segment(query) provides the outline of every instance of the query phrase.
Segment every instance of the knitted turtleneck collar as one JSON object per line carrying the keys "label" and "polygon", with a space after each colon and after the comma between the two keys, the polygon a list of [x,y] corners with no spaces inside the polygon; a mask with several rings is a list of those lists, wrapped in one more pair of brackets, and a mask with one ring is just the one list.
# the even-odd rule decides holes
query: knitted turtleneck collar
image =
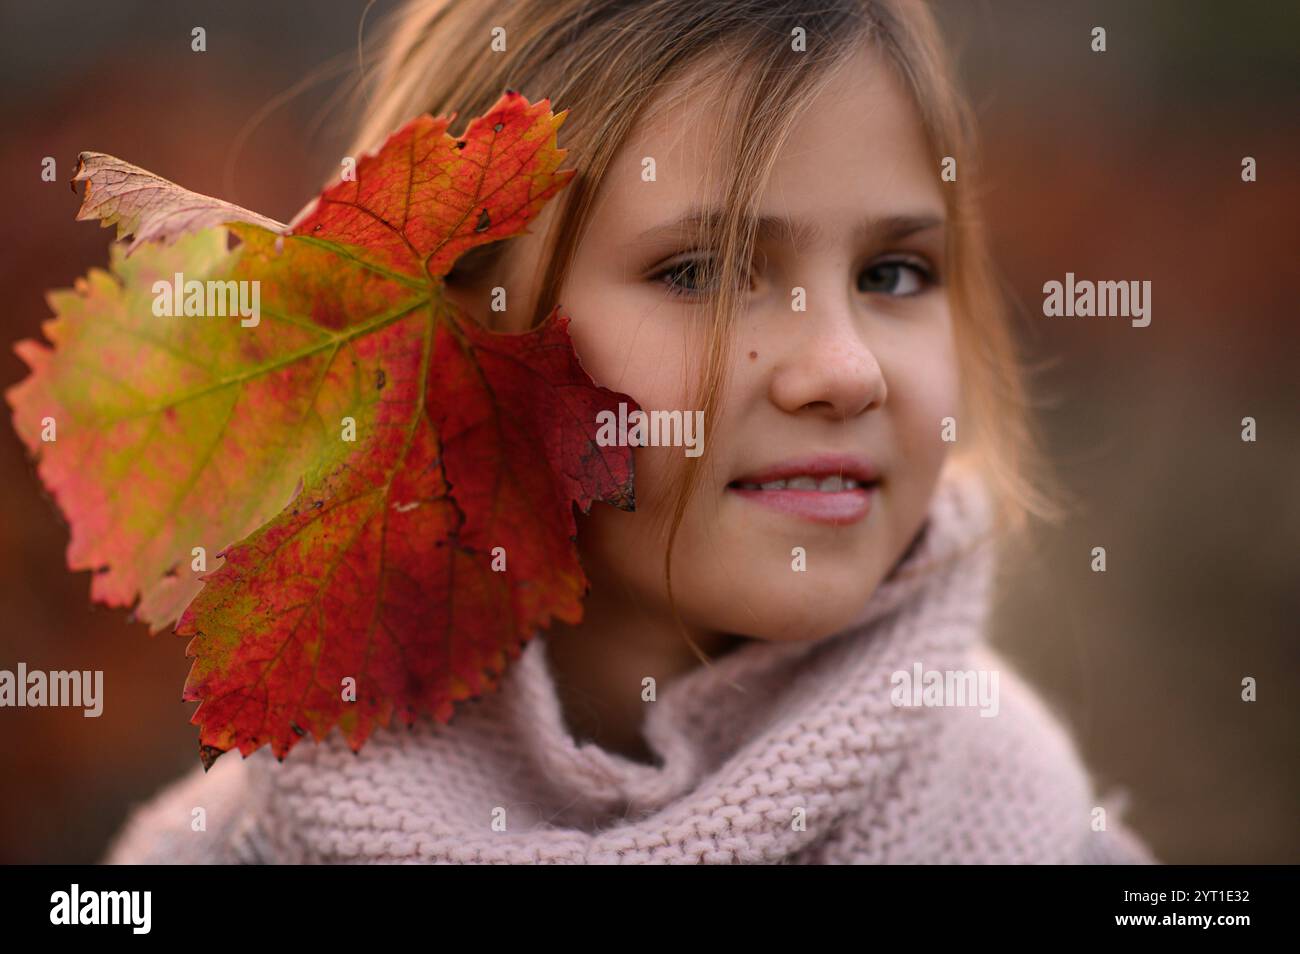
{"label": "knitted turtleneck collar", "polygon": [[[965,592],[982,602],[991,564],[989,553],[971,552],[989,528],[989,504],[982,486],[973,475],[947,471],[938,486],[928,516],[908,550],[848,629],[823,640],[779,643],[752,640],[680,676],[659,691],[657,701],[648,705],[642,728],[650,748],[661,759],[658,767],[635,761],[590,742],[576,743],[566,726],[552,672],[547,662],[545,636],[532,641],[518,662],[519,672],[506,694],[510,732],[518,734],[539,775],[547,780],[552,802],[565,805],[560,816],[566,824],[588,827],[666,807],[732,758],[738,767],[749,757],[765,758],[784,721],[801,727],[799,706],[818,707],[833,701],[823,693],[836,688],[850,705],[853,695],[868,687],[848,679],[837,685],[826,679],[861,656],[871,625],[938,584],[941,568],[962,557],[979,564],[965,567]],[[979,636],[975,627],[933,633],[950,653],[968,646]],[[805,697],[796,691],[800,679],[818,683],[821,693]],[[860,671],[863,677],[880,674],[874,667]],[[888,689],[888,671],[876,689]],[[914,645],[907,649],[910,659],[922,647]],[[879,700],[889,706],[887,690]]]}
{"label": "knitted turtleneck collar", "polygon": [[[949,469],[942,475],[920,534],[851,627],[826,639],[801,643],[746,642],[662,687],[642,723],[646,740],[661,762],[652,766],[574,739],[566,727],[543,636],[533,638],[492,695],[462,705],[448,726],[424,719],[412,727],[377,731],[355,755],[337,731],[318,744],[303,743],[281,764],[264,748],[246,760],[219,761],[208,779],[196,774],[136,814],[108,860],[331,862],[1054,862],[1151,860],[1114,818],[1111,835],[1095,831],[1095,799],[1071,740],[1047,710],[980,641],[993,570],[989,497],[976,475]],[[1002,670],[997,718],[984,718],[971,708],[894,705],[890,676],[918,664],[930,671]],[[193,804],[209,805],[209,832],[197,839],[184,828]]]}

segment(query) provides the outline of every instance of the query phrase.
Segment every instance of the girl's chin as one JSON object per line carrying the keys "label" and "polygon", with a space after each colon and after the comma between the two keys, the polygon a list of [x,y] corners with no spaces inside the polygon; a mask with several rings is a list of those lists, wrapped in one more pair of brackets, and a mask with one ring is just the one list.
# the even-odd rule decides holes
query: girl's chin
{"label": "girl's chin", "polygon": [[[749,603],[753,611],[742,628],[719,627],[724,630],[741,633],[747,638],[773,642],[800,642],[820,640],[845,630],[862,611],[862,601],[845,601],[844,605],[831,607],[823,605],[812,611],[792,611],[790,603],[765,606],[763,601]],[[771,603],[770,594],[766,602]]]}

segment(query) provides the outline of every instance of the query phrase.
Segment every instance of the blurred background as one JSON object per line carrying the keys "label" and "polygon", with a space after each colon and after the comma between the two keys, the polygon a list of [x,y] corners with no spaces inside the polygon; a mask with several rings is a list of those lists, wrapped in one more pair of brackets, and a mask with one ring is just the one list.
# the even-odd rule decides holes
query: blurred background
{"label": "blurred background", "polygon": [[[1030,546],[1007,553],[991,627],[993,640],[1068,722],[1101,786],[1128,792],[1130,824],[1170,863],[1300,862],[1300,314],[1295,293],[1300,275],[1300,6],[1287,0],[1123,0],[1043,4],[1034,0],[953,0],[936,4],[980,118],[988,217],[1004,275],[1022,304],[1017,330],[1033,363],[1040,424],[1063,482],[1084,504],[1060,526],[1039,526]],[[287,221],[336,169],[357,115],[358,43],[364,0],[93,2],[0,3],[3,86],[0,175],[7,234],[0,266],[7,309],[0,317],[0,388],[26,376],[9,344],[36,335],[49,314],[43,294],[106,262],[110,233],[73,219],[79,200],[67,187],[80,150],[107,151],[198,190]],[[95,721],[72,709],[0,709],[0,862],[95,862],[130,808],[197,763],[197,732],[179,695],[189,668],[183,640],[89,603],[89,574],[66,571],[67,532],[10,425],[0,438],[0,668],[105,670],[106,709]],[[1151,280],[1153,323],[1139,330],[1122,319],[1043,319],[1041,286],[1072,271],[1078,278]],[[1090,549],[1106,546],[1108,572],[1090,572]],[[1107,52],[1089,51],[1092,27],[1107,28]],[[207,53],[190,52],[192,27],[206,27]],[[40,181],[42,157],[57,158],[57,183]],[[1241,182],[1242,157],[1258,160],[1258,182]],[[1258,680],[1258,702],[1239,700],[1244,676]],[[1258,420],[1257,442],[1240,441],[1242,417]],[[365,16],[368,29],[396,4],[378,1]]]}

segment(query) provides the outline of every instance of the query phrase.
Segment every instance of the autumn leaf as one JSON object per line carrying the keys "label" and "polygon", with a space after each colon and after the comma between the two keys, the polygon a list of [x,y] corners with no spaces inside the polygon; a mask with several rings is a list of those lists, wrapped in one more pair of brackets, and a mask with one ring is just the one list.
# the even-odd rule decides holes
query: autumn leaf
{"label": "autumn leaf", "polygon": [[[491,332],[460,313],[443,295],[443,277],[470,248],[519,234],[569,178],[555,135],[565,116],[510,90],[458,139],[446,133],[451,118],[417,117],[356,165],[355,178],[331,185],[287,227],[214,198],[198,195],[112,157],[84,152],[75,180],[87,183],[80,218],[94,215],[135,242],[111,247],[111,272],[94,270],[73,289],[52,293],[45,334],[54,347],[27,340],[15,346],[33,373],[7,393],[18,433],[39,461],[39,474],[70,522],[69,567],[94,570],[92,597],[109,605],[132,606],[154,631],[174,621],[194,661],[182,695],[200,703],[193,716],[205,765],[233,747],[247,755],[267,743],[280,759],[308,732],[320,740],[337,724],[357,751],[374,728],[428,714],[448,722],[457,702],[491,691],[529,637],[555,619],[578,622],[587,582],[576,553],[574,504],[586,512],[595,500],[633,509],[631,449],[596,446],[596,416],[632,399],[596,386],[579,364],[558,306],[540,326],[516,336]],[[154,314],[158,297],[193,280],[205,314]],[[212,287],[217,297],[259,306],[213,314]]]}
{"label": "autumn leaf", "polygon": [[130,255],[143,243],[156,241],[168,244],[181,235],[236,221],[256,224],[275,231],[284,231],[284,225],[221,200],[192,193],[173,183],[108,155],[97,153],[83,153],[72,181],[89,183],[76,220],[100,220],[104,227],[118,225],[117,238],[132,237],[125,254]]}

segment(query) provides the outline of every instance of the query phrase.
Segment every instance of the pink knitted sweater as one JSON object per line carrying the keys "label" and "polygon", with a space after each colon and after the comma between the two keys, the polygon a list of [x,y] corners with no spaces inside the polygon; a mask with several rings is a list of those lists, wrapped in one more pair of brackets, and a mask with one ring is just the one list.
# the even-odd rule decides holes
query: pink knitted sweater
{"label": "pink knitted sweater", "polygon": [[[495,694],[464,705],[446,727],[424,719],[413,727],[379,731],[354,755],[336,731],[318,745],[306,739],[280,764],[264,748],[245,760],[228,753],[206,774],[199,767],[135,810],[108,850],[108,863],[495,862],[640,863],[1150,863],[1155,860],[1118,817],[1118,805],[1099,802],[1069,735],[1026,685],[980,639],[994,569],[987,493],[976,477],[949,469],[938,486],[928,520],[899,567],[875,591],[857,624],[829,638],[802,643],[749,642],[661,687],[656,702],[647,702],[643,732],[662,764],[646,765],[573,738],[565,726],[542,635],[531,640]],[[998,671],[998,707],[992,718],[972,706],[895,705],[891,675],[918,665],[925,671]],[[196,807],[205,808],[206,831],[191,828]]]}

